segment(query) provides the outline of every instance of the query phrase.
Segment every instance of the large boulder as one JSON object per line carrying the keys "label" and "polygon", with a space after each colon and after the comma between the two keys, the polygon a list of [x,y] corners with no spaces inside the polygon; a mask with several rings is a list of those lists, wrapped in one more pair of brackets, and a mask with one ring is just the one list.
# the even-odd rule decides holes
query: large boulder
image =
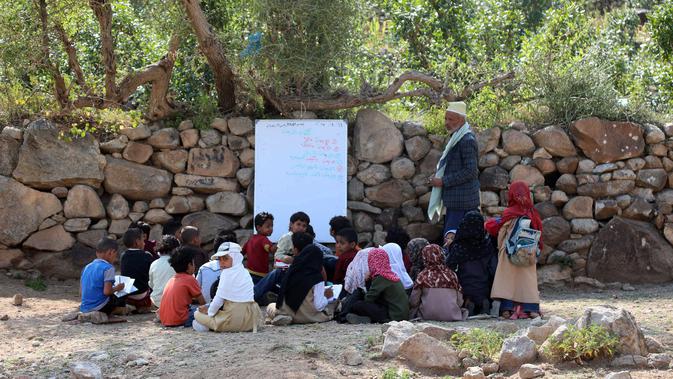
{"label": "large boulder", "polygon": [[60,138],[58,129],[53,125],[43,120],[39,120],[30,124],[24,135],[23,143],[20,149],[18,162],[13,174],[14,178],[31,187],[39,189],[49,189],[60,186],[65,186],[69,187],[76,184],[85,184],[98,189],[104,178],[103,171],[105,165],[105,158],[100,154],[99,145],[95,138],[88,134],[82,138],[75,138],[70,142]]}
{"label": "large boulder", "polygon": [[232,192],[237,192],[239,188],[238,180],[234,179],[216,177],[200,176],[196,175],[176,174],[175,177],[176,186],[188,188],[200,193],[211,194],[225,191]]}
{"label": "large boulder", "polygon": [[222,146],[204,149],[196,148],[190,150],[187,168],[187,174],[220,177],[234,177],[240,165],[240,161],[232,151]]}
{"label": "large boulder", "polygon": [[24,248],[32,249],[42,251],[63,251],[72,247],[75,242],[75,238],[70,233],[66,232],[62,225],[57,225],[47,229],[41,230],[31,235],[23,244]]}
{"label": "large boulder", "polygon": [[535,150],[535,145],[530,137],[526,134],[520,131],[513,129],[508,129],[502,133],[503,147],[504,151],[510,155],[515,155],[524,156],[531,155]]}
{"label": "large boulder", "polygon": [[75,185],[68,193],[67,198],[64,204],[64,215],[68,218],[87,218],[100,219],[105,218],[106,212],[101,201],[96,192],[90,187],[83,185]]}
{"label": "large boulder", "polygon": [[500,369],[507,371],[517,371],[521,365],[535,362],[537,356],[537,352],[535,342],[526,336],[522,335],[515,335],[508,338],[503,342],[498,363],[499,363]]}
{"label": "large boulder", "polygon": [[663,169],[643,169],[638,172],[636,180],[636,184],[639,186],[652,189],[655,191],[661,191],[666,185],[668,180],[668,176],[667,172]]}
{"label": "large boulder", "polygon": [[401,206],[405,201],[415,199],[416,196],[415,191],[409,183],[402,180],[394,179],[373,187],[367,188],[365,192],[367,198],[372,201],[372,204],[379,207],[396,208]]}
{"label": "large boulder", "polygon": [[206,205],[209,211],[213,213],[220,213],[241,216],[245,214],[247,210],[246,200],[244,196],[238,193],[230,192],[221,192],[210,196],[206,200]]}
{"label": "large boulder", "polygon": [[425,157],[432,147],[432,144],[428,138],[423,136],[415,136],[405,141],[405,146],[408,156],[414,161],[418,161]]}
{"label": "large boulder", "polygon": [[180,144],[180,135],[177,129],[171,128],[165,128],[159,130],[155,132],[148,138],[147,143],[157,149],[173,149],[177,148]]}
{"label": "large boulder", "polygon": [[390,358],[397,356],[399,349],[403,342],[416,333],[417,329],[415,325],[408,321],[402,321],[398,322],[394,321],[386,325],[389,325],[388,329],[384,332],[384,341],[382,351],[383,356]]}
{"label": "large boulder", "polygon": [[570,226],[569,222],[562,217],[558,216],[553,216],[555,217],[550,217],[543,220],[543,230],[542,237],[544,243],[553,246],[555,246],[564,241],[570,238]]}
{"label": "large boulder", "polygon": [[388,162],[402,154],[404,146],[404,140],[401,131],[397,128],[389,118],[380,112],[372,109],[362,109],[357,113],[353,141],[356,159],[367,161],[374,163],[383,163]]}
{"label": "large boulder", "polygon": [[113,194],[109,201],[106,209],[109,217],[114,220],[125,219],[129,214],[130,210],[128,202],[124,197],[118,194]]}
{"label": "large boulder", "polygon": [[188,159],[188,154],[186,150],[179,149],[177,150],[170,150],[158,152],[152,156],[152,160],[155,166],[165,169],[175,174],[185,172]]}
{"label": "large boulder", "polygon": [[25,239],[33,232],[37,230],[42,222],[47,218],[61,211],[62,207],[61,203],[55,195],[38,191],[25,186],[13,179],[4,176],[0,176],[0,244],[8,246],[14,246],[20,243]]}
{"label": "large boulder", "polygon": [[166,171],[152,167],[138,164],[115,158],[107,157],[107,164],[105,168],[105,178],[104,185],[106,192],[113,194],[117,193],[128,199],[135,200],[150,200],[168,195],[171,189],[172,175]]}
{"label": "large boulder", "polygon": [[527,185],[532,187],[544,185],[545,181],[544,177],[539,170],[534,167],[520,164],[514,167],[510,172],[510,178],[511,182],[520,181],[524,181]]}
{"label": "large boulder", "polygon": [[0,175],[11,176],[18,162],[19,151],[21,144],[18,140],[5,135],[0,135]]}
{"label": "large boulder", "polygon": [[387,166],[379,164],[374,164],[361,171],[357,173],[356,177],[363,183],[369,186],[374,186],[379,184],[391,178],[391,170]]}
{"label": "large boulder", "polygon": [[635,187],[635,182],[631,180],[613,180],[615,181],[582,184],[577,189],[577,193],[581,196],[589,196],[595,199],[607,197],[613,197],[630,193]]}
{"label": "large boulder", "polygon": [[614,217],[606,226],[601,229],[594,241],[588,256],[587,269],[587,275],[603,282],[654,283],[661,283],[673,280],[673,247],[664,239],[656,228],[650,223],[625,219],[620,217]]}
{"label": "large boulder", "polygon": [[481,156],[495,149],[498,145],[502,133],[501,129],[497,127],[493,127],[480,132],[477,134],[477,138],[479,155]]}
{"label": "large boulder", "polygon": [[20,263],[24,258],[24,254],[21,250],[17,249],[0,249],[0,269],[10,268]]}
{"label": "large boulder", "polygon": [[124,150],[122,155],[124,159],[137,163],[143,164],[149,160],[153,153],[153,149],[152,146],[143,143],[139,143],[131,141],[127,145]]}
{"label": "large boulder", "polygon": [[549,126],[537,131],[533,135],[533,140],[538,147],[543,147],[549,153],[554,156],[563,157],[569,157],[577,155],[575,147],[566,132],[560,126]]}
{"label": "large boulder", "polygon": [[593,218],[593,200],[591,197],[583,196],[577,196],[569,200],[565,205],[563,209],[563,215],[567,220],[571,220],[577,218]]}
{"label": "large boulder", "polygon": [[507,189],[510,177],[508,172],[500,166],[493,166],[485,169],[481,172],[479,178],[480,184],[480,188],[483,190],[497,191]]}
{"label": "large boulder", "polygon": [[228,217],[206,211],[194,213],[185,216],[182,220],[182,226],[194,226],[199,229],[202,242],[207,243],[213,240],[217,234],[223,231],[233,231],[239,227],[239,223]]}
{"label": "large boulder", "polygon": [[646,356],[648,352],[644,336],[633,315],[626,310],[608,305],[599,305],[597,306],[591,306],[585,309],[583,314],[577,321],[575,325],[579,328],[586,328],[592,325],[597,325],[602,326],[615,335],[618,336],[620,344],[619,353],[626,355],[637,355]]}
{"label": "large boulder", "polygon": [[642,128],[636,124],[629,122],[619,122],[604,120],[594,117],[586,119],[578,120],[571,125],[570,131],[576,145],[583,151],[586,156],[599,163],[613,162],[642,155],[645,147]]}
{"label": "large boulder", "polygon": [[451,370],[459,368],[461,364],[457,351],[436,339],[424,333],[419,332],[406,339],[401,345],[399,349],[399,356],[407,360],[414,366],[420,368]]}

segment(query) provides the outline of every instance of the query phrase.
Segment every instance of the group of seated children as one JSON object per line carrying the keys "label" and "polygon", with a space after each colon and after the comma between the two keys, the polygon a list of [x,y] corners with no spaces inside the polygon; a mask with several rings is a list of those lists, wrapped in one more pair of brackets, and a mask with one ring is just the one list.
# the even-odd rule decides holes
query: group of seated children
{"label": "group of seated children", "polygon": [[[291,216],[288,230],[275,245],[268,238],[273,232],[274,217],[265,211],[253,217],[256,232],[242,248],[235,242],[235,234],[221,235],[214,241],[212,257],[203,250],[198,229],[191,226],[166,230],[159,246],[147,238],[148,232],[135,225],[122,236],[127,249],[121,259],[121,274],[135,279],[135,291],[119,298],[113,294],[123,289],[123,284],[115,286],[114,266],[117,256],[117,241],[105,238],[96,249],[97,258],[84,269],[81,280],[82,290],[81,312],[110,314],[131,304],[136,312],[146,312],[156,306],[159,321],[165,326],[191,326],[198,331],[256,331],[261,315],[260,306],[267,305],[267,319],[273,324],[325,322],[334,319],[340,322],[359,323],[396,321],[410,319],[449,321],[465,320],[469,315],[489,313],[493,300],[499,300],[499,314],[506,318],[537,317],[540,313],[535,264],[524,266],[512,263],[506,246],[519,219],[526,218],[531,228],[541,232],[542,225],[539,215],[533,207],[528,186],[522,182],[513,182],[509,190],[509,206],[500,218],[486,220],[478,211],[467,212],[456,230],[447,231],[442,247],[423,238],[412,239],[401,229],[389,229],[384,246],[360,248],[357,234],[346,216],[336,216],[330,222],[330,233],[335,241],[335,252],[317,242],[307,214],[299,211]],[[343,289],[336,297],[332,284],[343,284]],[[148,251],[149,246],[159,254],[156,258]]]}

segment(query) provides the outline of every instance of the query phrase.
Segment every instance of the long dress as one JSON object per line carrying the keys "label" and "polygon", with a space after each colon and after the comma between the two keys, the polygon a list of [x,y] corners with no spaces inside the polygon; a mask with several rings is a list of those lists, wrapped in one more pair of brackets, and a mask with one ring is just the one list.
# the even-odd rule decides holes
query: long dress
{"label": "long dress", "polygon": [[516,266],[511,263],[507,254],[504,241],[513,225],[516,219],[504,224],[498,234],[498,244],[499,248],[498,263],[491,293],[491,298],[509,300],[520,303],[531,304],[539,304],[540,300],[538,288],[536,266],[534,265],[524,267],[520,266]]}

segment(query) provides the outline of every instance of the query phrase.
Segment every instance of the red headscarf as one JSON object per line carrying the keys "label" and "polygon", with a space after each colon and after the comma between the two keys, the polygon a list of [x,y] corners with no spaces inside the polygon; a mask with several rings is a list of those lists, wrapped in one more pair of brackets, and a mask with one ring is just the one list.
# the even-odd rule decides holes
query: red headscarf
{"label": "red headscarf", "polygon": [[390,261],[387,253],[384,249],[376,248],[369,251],[368,258],[368,263],[370,274],[372,279],[377,276],[381,276],[391,281],[395,282],[399,282],[400,280],[399,276],[394,273],[391,268]]}
{"label": "red headscarf", "polygon": [[459,281],[454,271],[453,271],[444,264],[441,247],[435,244],[426,245],[422,250],[422,255],[425,267],[418,275],[413,288],[450,288],[458,291],[462,291]]}
{"label": "red headscarf", "polygon": [[[542,221],[537,211],[534,207],[532,200],[530,196],[530,191],[528,185],[522,181],[516,181],[511,184],[509,188],[508,199],[508,206],[503,213],[501,219],[489,219],[485,224],[485,228],[488,233],[493,236],[497,236],[502,226],[509,221],[523,216],[528,217],[531,221],[531,228],[542,231]],[[541,250],[543,246],[541,238],[538,244]]]}

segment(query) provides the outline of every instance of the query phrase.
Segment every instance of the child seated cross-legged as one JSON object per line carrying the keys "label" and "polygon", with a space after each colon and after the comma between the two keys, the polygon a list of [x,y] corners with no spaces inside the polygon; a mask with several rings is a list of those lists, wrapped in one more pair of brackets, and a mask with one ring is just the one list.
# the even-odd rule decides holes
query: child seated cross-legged
{"label": "child seated cross-legged", "polygon": [[109,315],[118,308],[122,308],[126,306],[123,300],[115,296],[114,292],[122,290],[124,286],[123,282],[114,287],[115,277],[115,269],[113,265],[117,259],[117,241],[108,238],[104,238],[97,244],[96,251],[96,259],[87,265],[82,272],[81,279],[81,300],[79,321],[91,321],[95,323],[103,323],[108,321],[107,315]]}
{"label": "child seated cross-legged", "polygon": [[133,285],[138,289],[125,297],[126,303],[134,307],[137,313],[146,313],[150,311],[152,305],[150,296],[151,290],[149,286],[149,275],[150,267],[154,259],[151,254],[144,250],[145,241],[143,239],[144,234],[139,228],[129,228],[125,233],[123,237],[124,244],[127,248],[122,257],[120,267],[121,275],[135,279]]}
{"label": "child seated cross-legged", "polygon": [[[206,303],[210,303],[215,294],[219,283],[219,279],[222,271],[221,265],[213,255],[208,263],[202,265],[198,270],[196,277],[203,294]],[[240,253],[240,247],[236,242],[237,240],[235,234],[231,232],[221,232],[215,239],[213,243],[213,249],[215,255],[223,245],[225,249],[229,250],[230,245],[229,244]]]}
{"label": "child seated cross-legged", "polygon": [[169,261],[171,265],[176,272],[175,276],[169,280],[165,287],[158,315],[163,326],[174,327],[180,326],[191,327],[194,319],[194,314],[196,307],[192,305],[193,299],[197,301],[199,305],[204,305],[205,303],[201,290],[194,276],[195,269],[193,252],[189,248],[181,247],[174,252]]}
{"label": "child seated cross-legged", "polygon": [[175,271],[170,264],[169,261],[171,255],[180,245],[178,239],[172,235],[164,235],[158,248],[159,258],[150,264],[149,275],[149,286],[152,290],[150,297],[153,305],[158,308],[160,304],[164,288],[167,282],[175,275]]}
{"label": "child seated cross-legged", "polygon": [[305,213],[300,211],[293,214],[290,216],[289,232],[283,235],[279,240],[277,244],[277,249],[274,255],[275,261],[275,268],[287,268],[293,261],[293,250],[292,237],[293,233],[305,232],[307,227],[310,223],[310,217]]}
{"label": "child seated cross-legged", "polygon": [[388,255],[385,250],[379,248],[375,248],[368,251],[368,259],[369,275],[371,283],[366,293],[364,300],[355,302],[351,307],[350,313],[346,316],[348,322],[354,324],[375,322],[376,323],[384,323],[392,320],[395,321],[407,320],[409,316],[409,304],[408,297],[398,275],[392,271]]}
{"label": "child seated cross-legged", "polygon": [[356,247],[357,243],[357,234],[355,230],[351,228],[345,228],[340,230],[336,234],[336,242],[335,247],[338,258],[333,278],[333,282],[337,284],[343,284],[348,267],[354,259],[357,253]]}
{"label": "child seated cross-legged", "polygon": [[252,278],[243,265],[243,256],[240,252],[240,246],[234,243],[226,242],[221,245],[217,252],[212,258],[219,264],[222,269],[216,293],[209,306],[201,306],[195,314],[195,319],[193,325],[194,329],[198,331],[235,332],[256,331],[261,319],[261,312],[254,300],[254,295]]}

